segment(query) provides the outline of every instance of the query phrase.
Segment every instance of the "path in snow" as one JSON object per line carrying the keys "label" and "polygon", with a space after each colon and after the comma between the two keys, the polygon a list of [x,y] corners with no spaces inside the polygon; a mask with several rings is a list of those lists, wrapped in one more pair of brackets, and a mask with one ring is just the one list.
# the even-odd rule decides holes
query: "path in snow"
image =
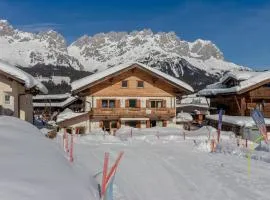
{"label": "path in snow", "polygon": [[180,141],[165,141],[161,139],[152,144],[141,141],[114,141],[110,143],[103,141],[79,142],[75,147],[76,154],[75,161],[80,168],[89,176],[98,172],[102,167],[104,152],[109,151],[112,159],[114,161],[120,151],[124,151],[125,153],[116,176],[114,196],[116,200],[144,200],[148,199],[163,200],[165,199],[170,200],[212,200],[223,200],[255,199],[266,200],[270,199],[269,189],[270,177],[270,164],[258,161],[252,161],[251,177],[249,177],[247,171],[247,160],[236,156],[226,155],[217,153],[213,154],[199,151],[190,142]]}

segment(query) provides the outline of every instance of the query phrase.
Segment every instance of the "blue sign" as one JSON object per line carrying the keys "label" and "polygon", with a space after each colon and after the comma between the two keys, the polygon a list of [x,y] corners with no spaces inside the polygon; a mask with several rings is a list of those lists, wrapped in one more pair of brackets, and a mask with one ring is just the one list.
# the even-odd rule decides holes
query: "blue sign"
{"label": "blue sign", "polygon": [[221,130],[222,126],[222,117],[223,111],[221,108],[219,112],[218,125],[218,130]]}
{"label": "blue sign", "polygon": [[267,133],[264,117],[262,113],[257,109],[254,109],[251,114],[251,118],[252,117],[260,132],[263,137],[264,135],[264,137],[267,141]]}

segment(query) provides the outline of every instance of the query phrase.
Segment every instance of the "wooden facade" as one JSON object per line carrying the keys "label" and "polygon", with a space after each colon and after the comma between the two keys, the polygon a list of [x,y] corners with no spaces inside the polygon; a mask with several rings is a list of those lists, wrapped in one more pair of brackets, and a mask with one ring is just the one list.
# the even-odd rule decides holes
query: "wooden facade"
{"label": "wooden facade", "polygon": [[[221,108],[225,110],[225,114],[227,115],[238,116],[250,116],[251,112],[254,108],[258,108],[263,113],[265,117],[269,118],[270,116],[270,80],[269,80],[262,83],[259,83],[245,90],[238,93],[230,94],[221,94],[214,96],[209,96],[211,102],[210,106],[219,109]],[[213,113],[211,114],[215,114],[217,113]]]}
{"label": "wooden facade", "polygon": [[187,94],[187,90],[167,80],[139,67],[137,64],[133,64],[131,67],[109,75],[81,88],[80,90],[76,90],[74,93],[85,100],[85,111],[89,111],[89,120],[92,128],[99,127],[111,132],[123,126],[130,126],[138,128],[146,128],[156,126],[161,126],[165,127],[172,122],[176,115],[176,96]]}

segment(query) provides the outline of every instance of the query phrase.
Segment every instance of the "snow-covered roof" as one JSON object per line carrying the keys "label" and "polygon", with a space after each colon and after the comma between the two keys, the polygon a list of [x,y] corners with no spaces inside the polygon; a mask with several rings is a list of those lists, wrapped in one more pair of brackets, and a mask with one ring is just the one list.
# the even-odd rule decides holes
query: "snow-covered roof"
{"label": "snow-covered roof", "polygon": [[16,78],[20,80],[24,83],[24,86],[28,89],[35,88],[39,90],[41,92],[45,94],[49,93],[48,92],[47,88],[40,82],[34,78],[34,77],[20,69],[1,60],[0,61],[0,71],[2,71],[7,74],[8,74],[12,77]]}
{"label": "snow-covered roof", "polygon": [[191,122],[193,120],[193,116],[192,118],[191,114],[185,112],[181,112],[177,114],[176,118],[176,122]]}
{"label": "snow-covered roof", "polygon": [[[265,71],[267,72],[252,72],[254,73],[248,72],[242,72],[247,74],[240,75],[239,74],[237,78],[239,79],[240,82],[239,85],[228,88],[221,82],[218,82],[214,84],[212,84],[206,87],[206,89],[204,89],[198,92],[198,95],[203,96],[208,96],[212,95],[223,94],[238,93],[240,94],[245,91],[249,88],[255,85],[265,81],[270,80],[270,71]],[[242,80],[238,78],[244,78],[244,77],[247,79],[240,81]],[[226,80],[223,77],[222,81]]]}
{"label": "snow-covered roof", "polygon": [[240,81],[246,80],[250,78],[258,75],[264,72],[260,72],[246,71],[232,71],[228,73],[222,77],[221,76],[220,82],[222,82],[228,79],[228,78],[232,78],[237,80]]}
{"label": "snow-covered roof", "polygon": [[155,74],[156,75],[161,77],[165,79],[169,82],[172,83],[177,86],[185,89],[190,92],[194,92],[193,88],[191,86],[184,82],[169,75],[164,73],[159,70],[153,68],[143,64],[134,62],[135,63],[127,63],[112,67],[105,70],[86,77],[79,80],[75,81],[71,83],[72,89],[72,91],[75,91],[80,89],[95,82],[108,76],[116,73],[120,71],[128,68],[133,66],[135,64],[141,68],[141,69],[149,71]]}
{"label": "snow-covered roof", "polygon": [[[237,125],[243,127],[251,127],[256,126],[254,120],[253,121],[252,117],[244,116],[233,116],[223,115],[222,120],[224,122],[231,124]],[[217,114],[215,115],[207,115],[206,118],[211,119],[217,121],[218,121],[219,117]],[[265,123],[268,125],[270,125],[270,118],[265,118]]]}
{"label": "snow-covered roof", "polygon": [[74,118],[88,113],[89,112],[84,112],[76,113],[71,110],[72,109],[67,108],[57,116],[57,123],[62,122],[66,120]]}
{"label": "snow-covered roof", "polygon": [[180,99],[180,104],[189,104],[204,105],[208,105],[207,100],[205,97],[198,97],[197,94],[192,94],[190,95],[186,95],[182,96],[181,101]]}
{"label": "snow-covered roof", "polygon": [[34,100],[38,100],[49,99],[61,99],[68,98],[72,95],[70,93],[67,93],[63,94],[57,94],[41,95],[37,95],[33,97]]}
{"label": "snow-covered roof", "polygon": [[62,108],[70,104],[79,98],[77,97],[72,96],[68,98],[64,101],[62,102],[44,102],[46,103],[33,102],[33,107],[47,107],[45,106],[50,107],[60,107]]}

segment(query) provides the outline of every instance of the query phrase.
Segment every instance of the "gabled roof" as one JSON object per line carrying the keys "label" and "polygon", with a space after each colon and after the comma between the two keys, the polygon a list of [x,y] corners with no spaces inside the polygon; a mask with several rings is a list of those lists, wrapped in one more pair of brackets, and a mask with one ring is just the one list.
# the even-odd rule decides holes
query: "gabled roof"
{"label": "gabled roof", "polygon": [[47,88],[40,82],[34,78],[34,77],[20,69],[1,60],[0,61],[0,74],[1,72],[4,74],[15,80],[24,84],[25,88],[30,89],[34,88],[45,94],[49,93],[48,92]]}
{"label": "gabled roof", "polygon": [[76,96],[70,96],[70,97],[66,99],[62,102],[33,102],[33,107],[56,107],[63,108],[69,105],[78,99],[78,97]]}
{"label": "gabled roof", "polygon": [[[249,71],[248,75],[241,74],[242,77],[246,76],[244,80],[240,81],[239,85],[228,88],[220,81],[224,81],[227,79],[222,79],[218,82],[214,84],[209,85],[204,89],[198,92],[199,97],[200,96],[212,96],[220,94],[241,94],[260,86],[264,84],[269,81],[270,83],[270,71],[265,71],[267,72],[256,72],[250,73]],[[247,72],[243,72],[241,73],[245,73]]]}
{"label": "gabled roof", "polygon": [[156,76],[160,77],[167,81],[169,83],[179,88],[183,88],[185,90],[189,92],[194,92],[193,88],[191,86],[184,82],[171,76],[151,67],[148,66],[140,63],[127,63],[109,68],[105,70],[86,77],[76,81],[72,82],[71,87],[72,85],[72,92],[77,92],[82,90],[87,86],[93,85],[94,84],[98,81],[108,76],[116,74],[121,71],[126,70],[128,70],[134,67],[137,67],[145,71],[152,73]]}
{"label": "gabled roof", "polygon": [[262,73],[264,72],[260,72],[244,71],[232,71],[234,72],[230,72],[226,74],[222,77],[221,78],[219,82],[221,82],[222,83],[230,78],[232,78],[238,81],[243,81],[249,79]]}
{"label": "gabled roof", "polygon": [[53,100],[60,99],[66,99],[72,96],[71,95],[70,93],[66,93],[64,94],[57,94],[41,95],[37,95],[33,97],[33,100],[50,100],[55,99]]}

